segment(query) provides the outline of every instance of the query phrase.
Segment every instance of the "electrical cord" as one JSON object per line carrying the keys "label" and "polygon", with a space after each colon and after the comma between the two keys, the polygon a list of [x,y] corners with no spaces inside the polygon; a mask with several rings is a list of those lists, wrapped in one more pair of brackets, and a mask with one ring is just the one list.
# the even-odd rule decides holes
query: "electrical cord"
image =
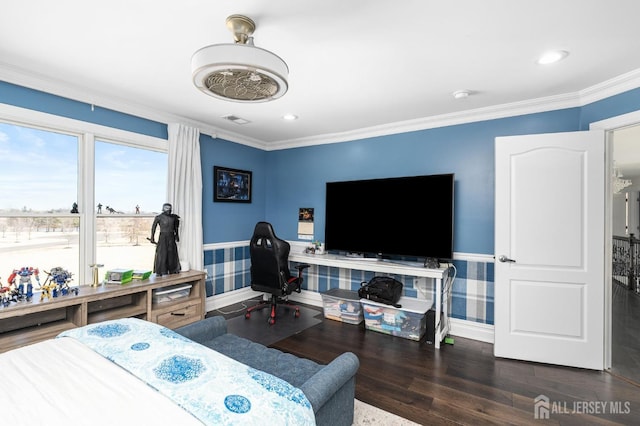
{"label": "electrical cord", "polygon": [[[450,317],[451,313],[451,292],[453,285],[453,283],[457,275],[457,269],[453,263],[448,263],[449,266],[447,270],[447,278],[444,285],[443,290],[443,294],[446,294],[447,311],[448,313],[444,319],[446,327],[448,331],[447,336],[445,339],[445,343],[449,343],[453,344],[453,340],[448,341],[451,329]],[[451,271],[453,271],[453,275],[451,275]]]}
{"label": "electrical cord", "polygon": [[[245,310],[249,308],[251,306],[248,306],[245,302],[241,302],[240,306],[242,306],[238,309],[229,311],[224,311],[221,309],[215,309],[215,311],[223,315],[227,315],[237,313]],[[255,304],[251,305],[252,306],[258,305],[259,304],[263,302],[258,300],[257,300]]]}
{"label": "electrical cord", "polygon": [[[450,332],[451,326],[450,322],[451,306],[451,292],[455,279],[457,275],[457,269],[453,263],[448,263],[446,268],[447,274],[443,280],[442,293],[442,304],[447,303],[447,308],[448,315],[443,319],[445,328],[447,328]],[[423,295],[425,299],[430,299],[434,295],[432,294],[427,295],[426,288],[424,289],[420,286],[416,286],[419,292]],[[440,316],[442,312],[440,312],[435,314]],[[450,334],[448,332],[447,336]]]}

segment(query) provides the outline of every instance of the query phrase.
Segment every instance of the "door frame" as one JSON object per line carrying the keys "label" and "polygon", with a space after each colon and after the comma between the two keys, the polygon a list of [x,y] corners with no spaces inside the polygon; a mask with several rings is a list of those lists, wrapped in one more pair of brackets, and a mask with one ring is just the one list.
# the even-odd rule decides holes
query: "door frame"
{"label": "door frame", "polygon": [[612,347],[612,239],[613,235],[612,228],[612,203],[613,195],[610,182],[613,175],[613,144],[612,131],[634,125],[640,124],[640,110],[625,114],[590,123],[589,130],[600,129],[605,130],[605,175],[607,179],[605,186],[605,207],[604,218],[605,222],[604,226],[605,232],[604,239],[605,243],[604,276],[605,283],[604,300],[604,369],[611,369]]}

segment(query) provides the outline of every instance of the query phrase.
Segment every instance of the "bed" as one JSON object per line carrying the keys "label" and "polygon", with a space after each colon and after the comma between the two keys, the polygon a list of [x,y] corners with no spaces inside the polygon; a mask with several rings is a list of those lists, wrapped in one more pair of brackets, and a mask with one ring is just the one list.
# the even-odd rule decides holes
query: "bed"
{"label": "bed", "polygon": [[0,383],[0,393],[4,396],[2,424],[21,425],[84,424],[113,426],[118,424],[185,425],[263,424],[267,418],[270,424],[315,425],[314,413],[304,393],[281,379],[250,367],[192,341],[160,325],[137,319],[131,318],[89,325],[64,332],[55,338],[0,354],[0,365],[3,371]]}

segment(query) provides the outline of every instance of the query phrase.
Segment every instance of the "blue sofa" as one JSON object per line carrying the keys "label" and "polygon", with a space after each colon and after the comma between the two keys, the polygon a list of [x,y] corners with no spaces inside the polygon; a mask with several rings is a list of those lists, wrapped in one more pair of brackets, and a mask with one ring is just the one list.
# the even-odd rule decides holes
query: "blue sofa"
{"label": "blue sofa", "polygon": [[327,365],[322,365],[315,362],[273,349],[227,332],[226,320],[221,316],[213,316],[180,328],[174,331],[188,338],[226,355],[246,365],[273,375],[286,381],[302,390],[313,407],[317,425],[340,426],[338,425],[351,426],[353,422],[355,387],[355,376],[359,366],[359,361],[356,355],[350,352],[343,353]]}

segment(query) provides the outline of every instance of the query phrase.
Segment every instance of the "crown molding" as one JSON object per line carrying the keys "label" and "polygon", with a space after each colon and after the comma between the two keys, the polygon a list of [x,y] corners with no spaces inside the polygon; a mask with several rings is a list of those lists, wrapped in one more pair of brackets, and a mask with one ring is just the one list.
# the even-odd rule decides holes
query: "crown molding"
{"label": "crown molding", "polygon": [[8,120],[18,124],[36,125],[46,128],[54,125],[57,130],[65,131],[75,134],[91,133],[101,138],[115,139],[119,141],[133,144],[137,146],[142,146],[154,150],[166,151],[168,141],[165,139],[93,123],[83,122],[75,119],[7,104],[0,103],[0,116]]}
{"label": "crown molding", "polygon": [[236,133],[223,130],[209,124],[132,102],[129,100],[71,84],[4,63],[0,62],[0,79],[10,83],[41,91],[91,105],[97,106],[166,124],[175,122],[198,128],[202,134],[206,134],[215,139],[220,138],[264,150],[266,146],[265,142],[247,137]]}
{"label": "crown molding", "polygon": [[622,75],[613,78],[580,91],[579,94],[581,102],[580,106],[588,105],[589,104],[640,87],[640,69],[636,69]]}
{"label": "crown molding", "polygon": [[298,147],[343,142],[409,132],[489,120],[574,107],[579,105],[579,94],[565,94],[560,95],[475,109],[461,112],[440,115],[382,125],[345,132],[319,135],[313,137],[289,140],[269,145],[270,150],[275,150]]}
{"label": "crown molding", "polygon": [[68,83],[0,62],[0,79],[18,85],[95,106],[166,124],[173,122],[177,122],[199,128],[202,133],[208,134],[214,138],[218,137],[219,130],[208,125],[174,114],[148,107],[110,94],[106,94]]}
{"label": "crown molding", "polygon": [[271,143],[251,138],[232,132],[222,130],[208,124],[132,102],[128,100],[76,86],[0,62],[0,79],[15,84],[93,105],[163,123],[176,122],[199,128],[201,133],[267,151],[343,142],[469,123],[582,106],[640,87],[640,68],[577,92],[475,109],[462,112],[433,116],[342,132],[326,134]]}
{"label": "crown molding", "polygon": [[273,150],[342,142],[409,132],[509,117],[551,111],[561,109],[584,106],[597,101],[640,87],[640,68],[582,90],[578,92],[534,99],[453,113],[394,123],[347,132],[327,134],[306,138],[289,140],[270,145],[268,149]]}
{"label": "crown molding", "polygon": [[0,61],[0,80],[70,99],[90,105],[98,106],[160,123],[180,123],[200,129],[200,133],[208,135],[215,139],[223,139],[264,150],[266,146],[265,142],[221,129],[202,122],[135,103],[128,100],[67,83],[4,63]]}

